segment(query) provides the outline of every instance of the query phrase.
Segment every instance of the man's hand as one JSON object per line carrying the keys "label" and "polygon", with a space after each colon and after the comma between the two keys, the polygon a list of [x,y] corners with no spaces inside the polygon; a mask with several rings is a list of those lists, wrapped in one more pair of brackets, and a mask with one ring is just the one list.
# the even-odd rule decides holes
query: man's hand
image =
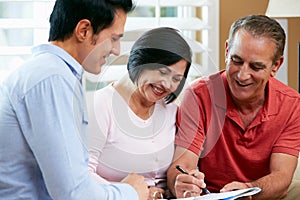
{"label": "man's hand", "polygon": [[[241,189],[245,189],[253,186],[249,183],[239,182],[235,181],[230,183],[229,183],[224,186],[220,191],[221,192],[225,192]],[[252,200],[252,196],[248,196],[250,197],[245,197],[241,199],[243,200]]]}
{"label": "man's hand", "polygon": [[134,174],[136,173],[132,173],[130,174],[121,181],[124,183],[126,183],[130,185],[135,189],[138,194],[139,198],[139,200],[146,200],[148,199],[149,191],[147,184],[144,180],[144,177],[140,175]]}
{"label": "man's hand", "polygon": [[224,186],[220,191],[221,192],[226,192],[234,190],[243,189],[244,189],[252,187],[251,183],[247,183],[234,181],[234,182],[229,183]]}
{"label": "man's hand", "polygon": [[198,196],[202,193],[202,189],[200,188],[205,188],[206,186],[204,182],[204,174],[200,172],[197,170],[192,170],[188,173],[190,174],[178,174],[176,178],[174,187],[175,191],[175,194],[177,198],[180,198],[187,197],[183,194],[188,193],[192,196]]}

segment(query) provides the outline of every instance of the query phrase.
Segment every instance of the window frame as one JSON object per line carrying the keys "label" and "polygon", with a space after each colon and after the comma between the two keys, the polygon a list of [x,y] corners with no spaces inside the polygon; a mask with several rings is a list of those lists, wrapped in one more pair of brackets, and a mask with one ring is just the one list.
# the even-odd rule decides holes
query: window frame
{"label": "window frame", "polygon": [[[199,56],[193,56],[192,68],[190,72],[192,79],[201,76],[205,76],[218,70],[219,56],[219,0],[177,0],[176,2],[172,0],[135,0],[136,7],[142,6],[155,8],[155,14],[152,18],[128,16],[125,28],[125,34],[139,30],[145,30],[162,26],[169,26],[179,29],[185,36],[192,48],[193,52]],[[33,13],[31,18],[0,18],[0,31],[9,29],[20,30],[29,29],[33,30],[33,40],[31,45],[26,46],[0,45],[0,57],[4,56],[9,57],[29,57],[31,53],[31,48],[36,45],[47,42],[48,36],[49,24],[48,19],[55,1],[53,0],[0,0],[0,4],[4,2],[17,3],[32,3],[32,7]],[[171,17],[161,17],[161,7],[177,7],[177,18]],[[121,40],[121,55],[128,53],[134,41],[125,41]],[[109,73],[103,75],[102,79],[113,80],[118,77]],[[18,66],[13,66],[7,65],[7,74]],[[93,81],[100,79],[98,75],[96,80],[93,76],[87,75],[87,78]],[[18,61],[12,64],[20,66],[25,59],[21,61]],[[117,68],[124,70],[124,63],[113,70],[115,72]],[[4,68],[0,66],[1,75]],[[0,76],[0,82],[5,78]],[[201,65],[197,62],[201,60]],[[112,60],[117,58],[111,58]]]}

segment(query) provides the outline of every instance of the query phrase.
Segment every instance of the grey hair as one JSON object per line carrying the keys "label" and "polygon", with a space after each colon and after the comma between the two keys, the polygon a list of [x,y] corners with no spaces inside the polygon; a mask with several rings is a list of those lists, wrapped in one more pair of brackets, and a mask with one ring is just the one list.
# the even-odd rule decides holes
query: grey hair
{"label": "grey hair", "polygon": [[264,15],[250,15],[239,19],[234,22],[231,26],[229,34],[228,43],[228,49],[230,49],[232,45],[233,39],[235,35],[238,30],[242,29],[252,34],[253,36],[258,37],[264,37],[268,38],[273,41],[276,45],[276,51],[273,57],[273,63],[274,63],[283,55],[285,46],[286,39],[286,35],[285,32],[279,23],[275,20],[268,17]]}

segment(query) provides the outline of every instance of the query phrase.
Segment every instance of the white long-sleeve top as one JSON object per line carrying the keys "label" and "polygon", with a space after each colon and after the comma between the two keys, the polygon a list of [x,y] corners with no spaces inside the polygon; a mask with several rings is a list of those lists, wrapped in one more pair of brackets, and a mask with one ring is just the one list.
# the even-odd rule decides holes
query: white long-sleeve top
{"label": "white long-sleeve top", "polygon": [[96,173],[104,179],[103,182],[119,182],[131,172],[135,172],[141,175],[145,176],[147,182],[149,186],[165,187],[166,171],[172,161],[174,150],[175,122],[176,119],[177,105],[173,103],[165,104],[162,100],[156,103],[153,113],[149,119],[144,120],[139,117],[133,112],[120,94],[114,89],[112,85],[109,85],[95,92],[89,105],[89,116],[90,120],[88,133],[89,145],[89,169],[92,173]]}

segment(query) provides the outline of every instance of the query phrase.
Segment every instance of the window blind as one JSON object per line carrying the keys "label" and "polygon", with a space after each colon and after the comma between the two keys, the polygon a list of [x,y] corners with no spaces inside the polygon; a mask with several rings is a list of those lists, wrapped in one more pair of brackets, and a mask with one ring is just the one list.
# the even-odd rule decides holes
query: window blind
{"label": "window blind", "polygon": [[[119,78],[120,75],[126,71],[126,56],[137,37],[145,31],[157,27],[166,26],[178,29],[185,37],[191,46],[194,53],[192,67],[190,75],[193,78],[211,73],[219,69],[211,63],[218,63],[218,12],[219,0],[135,0],[136,8],[134,12],[129,15],[125,27],[125,31],[124,38],[121,42],[121,54],[118,58],[112,57],[109,62],[113,67],[106,66],[102,75],[101,81],[108,82]],[[48,20],[54,4],[55,0],[0,0],[0,57],[3,62],[0,63],[0,80],[1,80],[30,56],[32,46],[47,42],[48,36],[49,24]],[[99,76],[86,75],[92,81],[99,80]]]}

